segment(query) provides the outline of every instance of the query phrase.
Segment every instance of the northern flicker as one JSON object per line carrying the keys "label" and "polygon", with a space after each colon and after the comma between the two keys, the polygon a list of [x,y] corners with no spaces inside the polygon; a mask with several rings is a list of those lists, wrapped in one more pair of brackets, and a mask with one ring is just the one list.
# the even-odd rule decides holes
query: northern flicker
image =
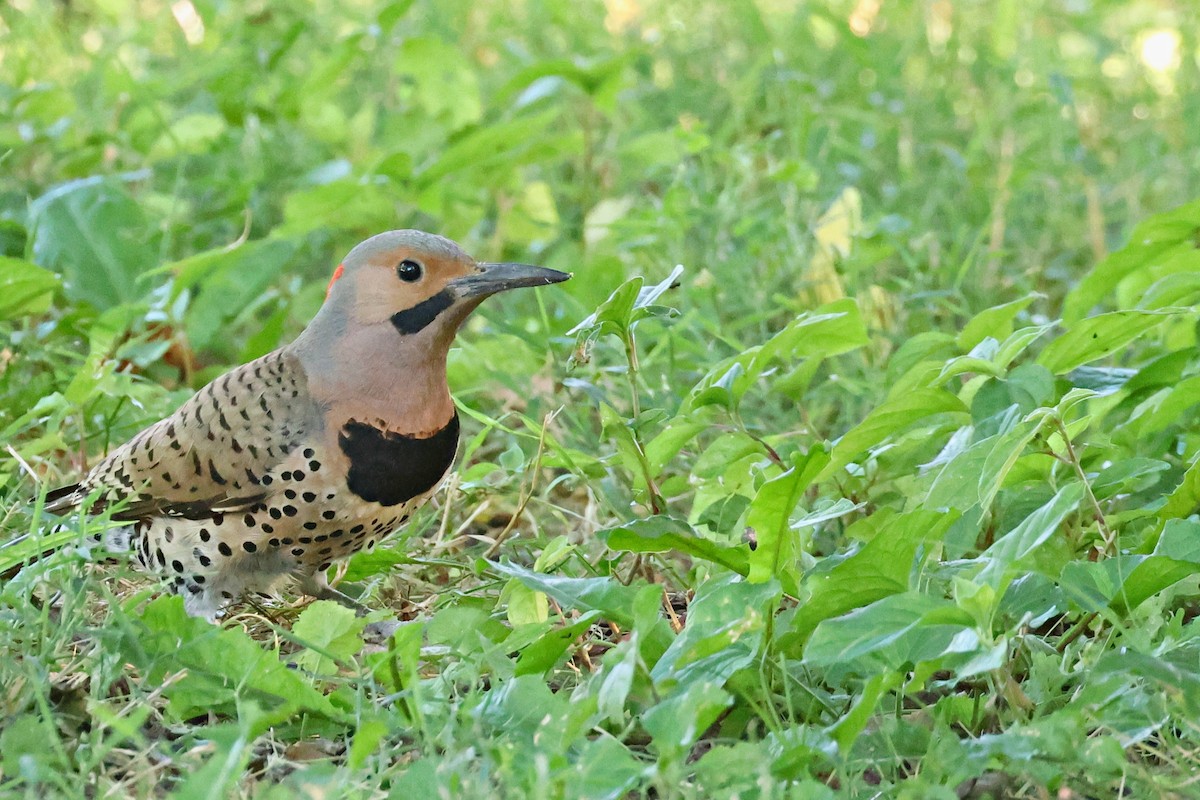
{"label": "northern flicker", "polygon": [[109,536],[110,543],[132,551],[142,568],[167,577],[191,615],[214,619],[225,605],[247,591],[270,591],[289,578],[303,594],[346,599],[329,587],[325,575],[330,566],[390,534],[424,503],[451,467],[456,450],[460,423],[445,376],[448,350],[461,323],[487,296],[510,289],[558,283],[571,277],[563,272],[521,264],[477,262],[449,239],[412,229],[378,234],[355,247],[335,270],[324,304],[305,330],[290,344],[214,379],[168,417],[146,429],[95,465],[79,483],[48,494],[47,511],[68,512],[100,493],[89,514],[111,508],[113,520],[130,523]]}

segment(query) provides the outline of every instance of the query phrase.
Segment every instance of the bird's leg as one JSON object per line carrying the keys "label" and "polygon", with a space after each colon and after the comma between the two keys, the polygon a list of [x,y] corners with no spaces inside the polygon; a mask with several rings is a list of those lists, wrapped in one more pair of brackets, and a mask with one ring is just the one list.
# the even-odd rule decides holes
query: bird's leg
{"label": "bird's leg", "polygon": [[355,611],[358,616],[364,616],[371,611],[368,607],[330,586],[326,575],[323,571],[318,573],[299,576],[298,589],[303,593],[319,600],[331,600]]}
{"label": "bird's leg", "polygon": [[[298,587],[301,592],[317,599],[332,600],[354,610],[359,618],[372,612],[369,608],[330,586],[325,572],[319,572],[311,575],[301,575],[298,579]],[[368,641],[384,642],[390,638],[401,623],[395,618],[372,621],[363,628],[363,634]]]}

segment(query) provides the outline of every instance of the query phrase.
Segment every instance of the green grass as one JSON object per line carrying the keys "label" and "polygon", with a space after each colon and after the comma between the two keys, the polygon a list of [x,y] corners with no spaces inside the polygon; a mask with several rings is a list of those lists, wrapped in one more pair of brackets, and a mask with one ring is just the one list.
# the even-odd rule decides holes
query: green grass
{"label": "green grass", "polygon": [[[1200,16],[1187,3],[1014,0],[952,3],[778,2],[168,2],[15,0],[0,7],[0,572],[0,795],[19,797],[1110,797],[1200,796],[1200,487],[1199,210]],[[450,235],[479,258],[523,260],[575,272],[570,284],[487,303],[459,337],[450,372],[466,430],[455,477],[398,537],[351,562],[343,584],[401,627],[385,642],[339,606],[271,598],[238,606],[219,628],[192,619],[153,582],[82,544],[104,520],[47,520],[38,500],[227,368],[287,342],[317,310],[332,266],[360,238],[402,226]]]}

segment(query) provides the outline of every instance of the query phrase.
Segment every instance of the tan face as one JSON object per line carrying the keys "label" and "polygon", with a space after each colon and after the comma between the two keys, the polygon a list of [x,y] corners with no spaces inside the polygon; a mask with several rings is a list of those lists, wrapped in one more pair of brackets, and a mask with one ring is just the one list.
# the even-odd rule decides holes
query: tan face
{"label": "tan face", "polygon": [[432,337],[442,346],[446,346],[463,320],[486,296],[511,289],[547,285],[569,279],[568,273],[517,263],[478,263],[453,242],[442,237],[414,230],[401,230],[379,234],[354,247],[335,273],[326,302],[314,324],[323,317],[344,328],[366,330],[388,324],[400,337]]}
{"label": "tan face", "polygon": [[455,305],[470,306],[455,310],[459,318],[476,306],[481,298],[464,298],[451,283],[458,279],[478,274],[482,271],[473,259],[452,242],[441,237],[415,231],[393,231],[371,238],[354,248],[338,268],[330,285],[328,302],[343,304],[353,322],[365,325],[392,323],[402,333],[414,333]]}

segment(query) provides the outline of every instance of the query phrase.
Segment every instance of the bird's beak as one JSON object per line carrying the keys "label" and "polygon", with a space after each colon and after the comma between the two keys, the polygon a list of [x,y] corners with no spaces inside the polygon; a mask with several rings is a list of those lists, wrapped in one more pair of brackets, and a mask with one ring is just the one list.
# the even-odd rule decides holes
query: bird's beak
{"label": "bird's beak", "polygon": [[479,272],[450,281],[449,286],[453,288],[460,298],[468,298],[486,296],[511,289],[547,285],[565,281],[571,278],[570,274],[547,268],[517,263],[485,263],[478,263]]}

